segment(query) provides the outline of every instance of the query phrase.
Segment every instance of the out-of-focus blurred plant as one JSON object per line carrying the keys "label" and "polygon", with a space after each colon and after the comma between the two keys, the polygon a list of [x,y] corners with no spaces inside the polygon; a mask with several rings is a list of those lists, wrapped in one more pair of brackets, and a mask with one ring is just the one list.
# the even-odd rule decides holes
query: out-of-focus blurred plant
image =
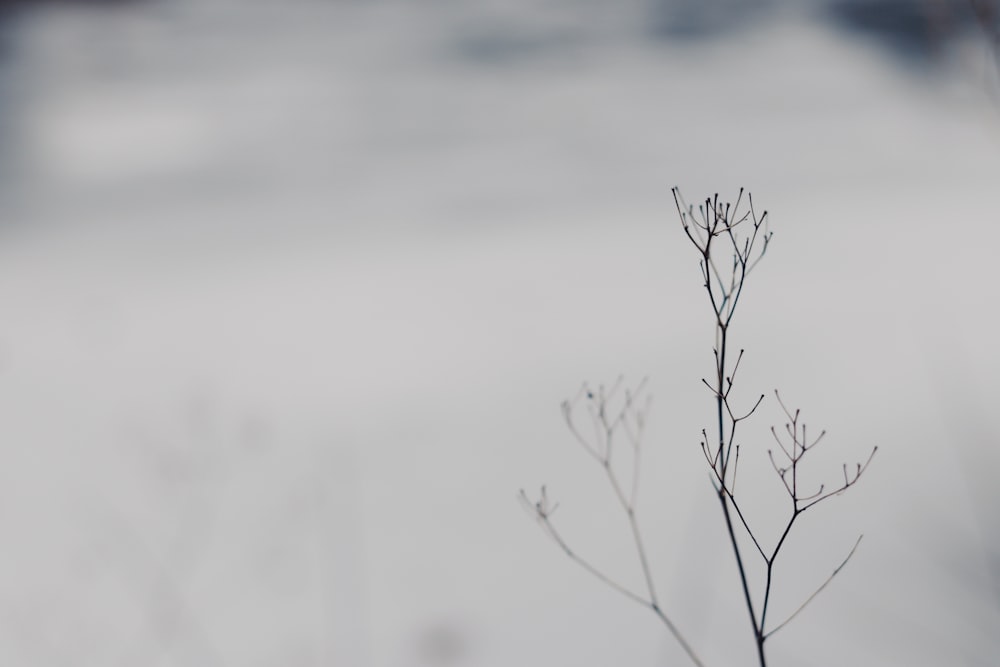
{"label": "out-of-focus blurred plant", "polygon": [[995,56],[1000,63],[1000,9],[996,0],[969,0],[977,21],[983,31],[993,50]]}
{"label": "out-of-focus blurred plant", "polygon": [[[818,504],[840,494],[858,482],[878,449],[874,446],[864,462],[842,467],[843,478],[832,484],[807,488],[800,476],[804,457],[820,443],[826,432],[811,439],[798,410],[790,411],[775,390],[775,397],[787,420],[782,429],[770,428],[778,448],[766,449],[768,458],[789,499],[790,507],[780,532],[770,540],[765,539],[740,501],[746,492],[743,486],[737,498],[736,487],[741,447],[736,435],[741,423],[750,418],[765,399],[764,393],[750,406],[741,410],[729,400],[744,349],[734,353],[730,338],[731,325],[749,275],[764,256],[773,234],[768,230],[766,211],[758,216],[752,198],[740,191],[735,204],[720,202],[717,194],[696,208],[686,204],[676,187],[673,192],[684,232],[700,256],[701,278],[712,308],[714,325],[713,372],[710,379],[702,379],[714,402],[715,422],[713,428],[701,430],[700,448],[709,467],[724,522],[725,533],[737,565],[739,596],[746,608],[752,628],[758,662],[763,667],[767,666],[766,641],[790,622],[829,584],[855,553],[861,537],[825,581],[790,614],[777,623],[769,616],[777,559],[803,514]],[[576,442],[603,469],[628,522],[645,584],[645,592],[635,592],[600,570],[573,549],[551,520],[558,504],[551,501],[544,485],[539,498],[532,501],[522,489],[520,500],[556,544],[577,564],[628,598],[648,608],[661,620],[695,666],[705,664],[675,623],[674,608],[668,614],[665,603],[657,593],[636,512],[638,496],[642,438],[650,408],[645,379],[634,389],[625,388],[621,378],[608,389],[584,385],[575,398],[562,404],[563,417]],[[624,446],[631,457],[631,473],[626,484],[615,465]],[[590,422],[590,429],[581,430],[575,418],[582,406]],[[751,558],[761,559],[760,577],[755,578],[748,563]]]}

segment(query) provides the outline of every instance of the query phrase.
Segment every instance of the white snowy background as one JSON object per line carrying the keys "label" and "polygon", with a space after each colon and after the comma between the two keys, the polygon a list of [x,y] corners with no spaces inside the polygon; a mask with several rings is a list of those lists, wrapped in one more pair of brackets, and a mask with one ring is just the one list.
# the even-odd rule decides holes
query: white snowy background
{"label": "white snowy background", "polygon": [[[775,388],[828,436],[813,471],[831,482],[876,444],[880,452],[857,488],[807,515],[778,566],[775,621],[793,611],[865,533],[856,557],[810,607],[768,644],[775,665],[996,665],[1000,651],[998,442],[997,259],[1000,248],[1000,116],[996,77],[985,43],[971,27],[922,55],[895,51],[876,37],[838,28],[817,3],[765,3],[743,16],[734,4],[660,3],[159,0],[127,3],[5,3],[0,20],[0,664],[25,666],[526,667],[688,664],[654,616],[576,568],[517,505],[516,492],[546,484],[563,534],[579,551],[637,590],[642,581],[625,523],[600,473],[563,427],[558,404],[581,384],[648,377],[654,399],[639,510],[664,605],[710,665],[754,665],[752,639],[697,437],[711,422],[711,399],[699,380],[711,371],[711,322],[695,256],[677,221],[669,188],[679,185],[690,201],[746,187],[770,214],[774,244],[750,282],[732,336],[746,351],[736,394],[746,402]],[[770,514],[781,493],[764,457],[779,408],[767,400],[745,432],[742,483]]]}

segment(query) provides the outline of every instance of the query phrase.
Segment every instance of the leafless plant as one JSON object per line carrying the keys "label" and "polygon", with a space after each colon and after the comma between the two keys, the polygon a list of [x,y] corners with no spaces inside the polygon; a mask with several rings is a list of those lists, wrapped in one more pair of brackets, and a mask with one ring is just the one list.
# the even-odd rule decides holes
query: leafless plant
{"label": "leafless plant", "polygon": [[[780,448],[777,460],[772,450],[767,451],[771,462],[791,500],[792,511],[781,535],[772,549],[765,549],[746,517],[735,495],[736,479],[740,449],[736,441],[737,426],[754,413],[764,399],[763,393],[750,409],[742,414],[735,412],[730,400],[734,379],[744,352],[740,350],[730,371],[728,364],[730,327],[748,276],[764,256],[773,235],[766,228],[767,212],[757,215],[751,195],[747,195],[748,209],[740,215],[739,210],[744,193],[741,189],[735,205],[721,204],[717,194],[696,209],[684,203],[679,191],[674,188],[675,203],[686,235],[701,255],[701,271],[715,320],[714,376],[711,382],[703,379],[716,402],[717,436],[711,442],[706,430],[702,431],[701,448],[714,475],[715,488],[724,517],[728,536],[736,559],[743,595],[752,626],[760,665],[766,667],[765,642],[800,612],[844,566],[854,553],[860,540],[825,582],[788,618],[770,629],[766,624],[776,560],[794,524],[805,511],[856,484],[877,450],[875,446],[865,463],[858,463],[853,473],[843,466],[844,482],[828,492],[824,486],[811,494],[801,488],[798,477],[799,466],[806,453],[819,443],[825,432],[810,442],[798,411],[790,412],[774,392],[789,421],[784,427],[790,443],[783,442],[773,427],[771,431]],[[751,539],[766,568],[763,599],[758,613],[750,588],[749,574],[733,520],[734,513]],[[720,269],[716,260],[719,253],[716,244],[720,241],[732,257],[731,263]]]}
{"label": "leafless plant", "polygon": [[[601,466],[628,521],[646,587],[645,594],[635,593],[599,570],[572,549],[552,522],[552,516],[559,504],[551,504],[544,485],[537,501],[531,501],[523,489],[520,493],[521,502],[537,519],[545,531],[572,560],[609,586],[634,601],[650,609],[660,619],[696,665],[703,667],[702,662],[674,623],[660,605],[636,515],[641,457],[641,444],[651,397],[643,397],[646,381],[642,381],[634,390],[623,388],[623,379],[619,378],[609,391],[602,384],[595,392],[587,384],[583,385],[575,398],[562,404],[563,416],[570,431],[586,453]],[[627,490],[613,464],[619,434],[623,434],[632,452],[632,475]],[[574,420],[574,411],[582,400],[585,404],[592,428],[592,436],[588,438],[579,430]],[[612,408],[620,391],[623,395],[620,406]]]}
{"label": "leafless plant", "polygon": [[[711,472],[730,544],[735,557],[742,596],[751,622],[759,665],[766,667],[765,642],[795,618],[839,573],[857,550],[861,536],[833,572],[796,610],[778,624],[767,623],[777,559],[794,526],[806,511],[856,484],[876,453],[876,446],[863,463],[843,467],[843,481],[806,490],[799,476],[803,459],[823,439],[825,431],[810,441],[799,411],[790,411],[775,390],[777,401],[788,420],[782,432],[772,426],[771,433],[779,448],[767,450],[768,457],[790,500],[790,513],[773,546],[766,546],[735,495],[741,445],[737,441],[738,426],[754,414],[765,398],[763,393],[747,410],[739,411],[729,399],[744,351],[731,354],[729,331],[748,276],[764,256],[773,234],[767,229],[767,212],[758,216],[751,195],[746,194],[746,211],[740,212],[745,197],[742,188],[735,204],[720,202],[717,194],[696,208],[687,205],[676,188],[672,190],[684,232],[699,253],[702,279],[714,314],[713,379],[703,379],[715,402],[716,426],[712,436],[703,428],[700,446]],[[585,384],[573,400],[562,403],[563,416],[575,440],[603,469],[629,524],[646,587],[645,593],[634,592],[600,570],[574,551],[553,524],[552,516],[559,504],[552,504],[543,485],[539,500],[531,501],[522,489],[520,499],[546,532],[571,559],[610,587],[656,613],[696,666],[704,664],[663,608],[657,594],[636,515],[642,437],[651,401],[643,396],[645,380],[633,390],[624,389],[621,377],[608,391],[602,386],[595,391]],[[764,580],[756,586],[759,603],[755,602],[754,586],[739,532],[745,532],[763,563]],[[632,451],[632,470],[627,487],[613,464],[621,434]],[[588,438],[577,427],[573,414],[583,401],[594,433]],[[723,264],[719,255],[730,255]]]}

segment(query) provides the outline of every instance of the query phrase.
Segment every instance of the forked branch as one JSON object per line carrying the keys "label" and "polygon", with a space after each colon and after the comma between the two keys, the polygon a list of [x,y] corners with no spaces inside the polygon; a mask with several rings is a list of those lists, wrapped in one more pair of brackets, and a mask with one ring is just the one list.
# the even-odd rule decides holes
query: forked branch
{"label": "forked branch", "polygon": [[[672,193],[685,235],[697,251],[702,282],[711,307],[714,326],[713,373],[702,380],[715,404],[713,427],[702,429],[699,445],[711,473],[711,479],[723,515],[729,544],[736,562],[742,596],[751,623],[760,667],[766,667],[765,641],[799,615],[844,568],[859,547],[861,537],[827,579],[784,620],[768,630],[767,622],[776,573],[775,564],[799,517],[814,506],[846,491],[860,480],[878,451],[876,446],[863,462],[842,466],[843,482],[806,486],[799,477],[805,455],[824,440],[825,431],[811,439],[798,411],[790,411],[776,391],[775,398],[787,419],[783,430],[770,429],[778,447],[767,450],[768,458],[790,500],[790,513],[776,540],[766,539],[756,532],[747,511],[736,492],[741,454],[747,447],[736,438],[744,432],[741,425],[757,412],[765,396],[737,405],[732,391],[744,357],[744,349],[734,354],[729,347],[734,316],[746,292],[746,281],[765,255],[772,239],[766,210],[758,214],[751,195],[740,190],[734,205],[720,200],[718,193],[695,207],[687,204],[676,187]],[[645,587],[643,592],[634,591],[599,569],[574,551],[553,523],[552,516],[558,506],[549,500],[545,486],[534,502],[521,490],[520,500],[554,542],[571,560],[621,595],[652,610],[674,636],[692,662],[699,667],[704,665],[660,604],[637,517],[641,445],[649,408],[649,397],[644,397],[645,381],[630,391],[620,377],[611,388],[583,386],[574,398],[562,404],[563,417],[574,439],[589,457],[597,462],[628,522]],[[741,533],[748,535],[763,568],[763,581],[753,580],[744,552],[746,543]],[[619,473],[621,456],[631,454],[631,474],[624,480]]]}
{"label": "forked branch", "polygon": [[[735,409],[730,399],[735,377],[745,353],[741,348],[731,369],[728,364],[731,326],[748,277],[765,255],[773,235],[767,228],[767,211],[758,215],[751,195],[746,194],[747,210],[739,210],[745,194],[741,189],[734,205],[720,202],[718,194],[708,198],[696,209],[686,203],[678,191],[674,189],[675,204],[685,233],[700,255],[699,265],[715,324],[714,371],[712,379],[702,379],[716,402],[716,438],[710,443],[707,430],[703,430],[700,445],[705,459],[713,472],[713,481],[723,514],[731,548],[735,557],[744,600],[753,629],[760,666],[766,667],[765,640],[793,618],[839,573],[856,549],[857,544],[829,578],[791,616],[769,632],[765,630],[774,579],[775,562],[798,517],[808,509],[856,484],[871,461],[877,448],[851,472],[844,466],[844,482],[829,491],[825,485],[809,491],[800,488],[799,465],[804,455],[822,440],[824,433],[810,442],[805,424],[800,424],[799,413],[789,411],[775,391],[776,399],[790,421],[784,427],[791,442],[784,442],[773,427],[772,432],[779,445],[778,453],[768,449],[769,459],[792,502],[792,511],[775,545],[769,549],[763,548],[764,541],[754,530],[736,496],[736,488],[740,447],[736,437],[739,424],[754,414],[763,400],[763,394],[747,409]],[[758,612],[751,590],[750,575],[735,527],[739,525],[750,538],[765,567],[765,579],[760,589],[762,601]]]}
{"label": "forked branch", "polygon": [[[623,389],[623,379],[619,378],[609,391],[603,385],[594,390],[584,383],[575,398],[562,404],[562,413],[569,429],[578,443],[590,457],[594,458],[603,470],[616,499],[627,517],[646,588],[646,596],[635,593],[598,569],[572,549],[553,524],[551,516],[559,504],[551,505],[544,485],[538,500],[532,502],[522,489],[520,496],[522,503],[537,519],[545,531],[572,560],[601,581],[626,597],[650,609],[665,625],[694,664],[699,667],[704,667],[699,657],[660,604],[637,518],[636,507],[638,494],[642,439],[651,402],[650,396],[643,397],[646,379],[633,390]],[[627,444],[631,450],[633,463],[631,476],[627,490],[613,464],[614,456],[618,449],[618,434],[624,434]],[[591,438],[584,436],[576,425],[574,415],[582,402],[590,418],[593,430]],[[619,403],[619,390],[623,394]]]}

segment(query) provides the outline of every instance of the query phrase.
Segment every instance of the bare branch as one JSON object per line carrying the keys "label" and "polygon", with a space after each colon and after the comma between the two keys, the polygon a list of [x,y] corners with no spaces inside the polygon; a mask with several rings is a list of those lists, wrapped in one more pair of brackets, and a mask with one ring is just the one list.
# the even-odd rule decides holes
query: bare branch
{"label": "bare branch", "polygon": [[786,479],[786,475],[788,471],[788,468],[783,468],[778,466],[774,459],[773,450],[769,449],[768,454],[771,463],[793,501],[795,500],[795,494],[793,490],[789,485]]}
{"label": "bare branch", "polygon": [[[532,503],[522,489],[519,497],[522,504],[540,523],[545,531],[573,561],[610,587],[629,598],[651,609],[664,622],[695,664],[704,667],[699,659],[673,623],[660,607],[652,574],[636,514],[641,458],[641,439],[651,398],[647,397],[642,407],[636,405],[648,381],[644,378],[633,390],[623,386],[624,379],[620,376],[609,390],[601,384],[595,393],[585,383],[575,399],[562,403],[563,417],[574,437],[591,457],[599,462],[618,501],[628,520],[640,566],[646,585],[648,599],[635,593],[602,572],[572,550],[551,522],[551,516],[559,504],[550,504],[545,487],[541,488],[540,499]],[[632,447],[633,461],[631,487],[627,495],[612,463],[612,458],[615,433],[620,430],[624,431]],[[573,418],[574,407],[584,397],[591,420],[596,444],[592,443],[577,431]],[[616,409],[612,404],[620,404]]]}
{"label": "bare branch", "polygon": [[740,417],[732,417],[733,421],[736,422],[742,421],[750,417],[757,409],[766,396],[762,393],[751,409],[744,415]]}
{"label": "bare branch", "polygon": [[776,432],[775,428],[772,426],[770,430],[775,440],[785,455],[791,462],[795,457],[786,450],[784,444],[779,437]]}
{"label": "bare branch", "polygon": [[714,396],[719,397],[723,396],[717,392],[716,388],[712,387],[712,385],[704,378],[702,378],[701,381],[709,390]]}
{"label": "bare branch", "polygon": [[572,404],[568,401],[562,402],[562,409],[565,421],[570,432],[585,451],[597,461],[602,463],[603,459],[596,447],[591,445],[578,431],[572,419]]}
{"label": "bare branch", "polygon": [[651,607],[652,602],[630,590],[616,581],[594,566],[588,561],[580,556],[573,550],[569,546],[551,522],[548,517],[539,514],[540,521],[546,533],[564,552],[568,557],[602,582],[626,597],[644,606]]}
{"label": "bare branch", "polygon": [[853,556],[859,545],[863,537],[861,534],[847,556],[818,589],[817,589],[787,618],[763,636],[765,640],[781,629],[799,614],[833,579],[846,565]]}
{"label": "bare branch", "polygon": [[728,497],[733,507],[736,511],[746,532],[751,539],[763,559],[767,562],[768,558],[755,534],[749,525],[734,497],[733,492],[727,489],[723,489],[723,491]]}
{"label": "bare branch", "polygon": [[[718,497],[738,572],[743,598],[753,630],[760,667],[767,665],[764,647],[765,640],[792,620],[823,590],[853,556],[861,538],[833,574],[790,616],[772,630],[765,632],[775,573],[775,563],[801,513],[856,484],[871,462],[877,449],[851,471],[843,465],[844,482],[829,490],[827,484],[810,485],[810,495],[804,495],[805,484],[800,484],[800,465],[806,453],[823,440],[825,430],[811,442],[798,410],[791,411],[776,390],[774,395],[787,420],[784,428],[788,441],[772,426],[771,433],[785,458],[779,465],[772,450],[766,450],[769,460],[791,501],[792,509],[774,546],[767,552],[735,496],[741,455],[745,440],[740,426],[741,441],[736,440],[738,425],[755,414],[766,396],[762,393],[745,414],[734,412],[730,397],[745,350],[740,349],[734,360],[730,354],[730,328],[746,286],[747,277],[763,259],[773,237],[767,210],[758,216],[751,194],[740,190],[734,205],[721,200],[717,193],[702,200],[696,207],[687,204],[677,187],[671,190],[683,231],[698,253],[700,276],[714,316],[713,374],[701,380],[714,398],[716,422],[711,440],[704,428],[699,445],[712,473],[709,479]],[[654,610],[696,665],[702,663],[660,607],[636,512],[641,468],[642,442],[650,401],[641,402],[645,379],[632,391],[620,376],[609,389],[599,385],[596,394],[584,384],[576,398],[563,404],[563,416],[574,438],[592,458],[599,462],[628,521],[648,595],[644,596],[619,584],[573,552],[553,526],[550,517],[559,505],[550,503],[543,486],[540,499],[533,504],[522,491],[522,504],[539,520],[552,539],[583,568],[625,596]],[[751,575],[744,563],[745,540],[737,537],[738,525],[742,526],[766,566],[766,577],[756,590],[763,594],[758,613],[751,591]],[[622,430],[632,450],[631,486],[626,487],[620,477],[615,437]],[[590,438],[580,434],[572,414],[584,398],[594,433]]]}
{"label": "bare branch", "polygon": [[[802,512],[831,497],[842,493],[850,487],[855,485],[868,467],[879,447],[875,446],[864,464],[858,463],[852,478],[848,476],[846,464],[844,466],[845,482],[840,487],[821,496],[801,507],[798,511]],[[799,500],[807,500],[803,498]]]}

